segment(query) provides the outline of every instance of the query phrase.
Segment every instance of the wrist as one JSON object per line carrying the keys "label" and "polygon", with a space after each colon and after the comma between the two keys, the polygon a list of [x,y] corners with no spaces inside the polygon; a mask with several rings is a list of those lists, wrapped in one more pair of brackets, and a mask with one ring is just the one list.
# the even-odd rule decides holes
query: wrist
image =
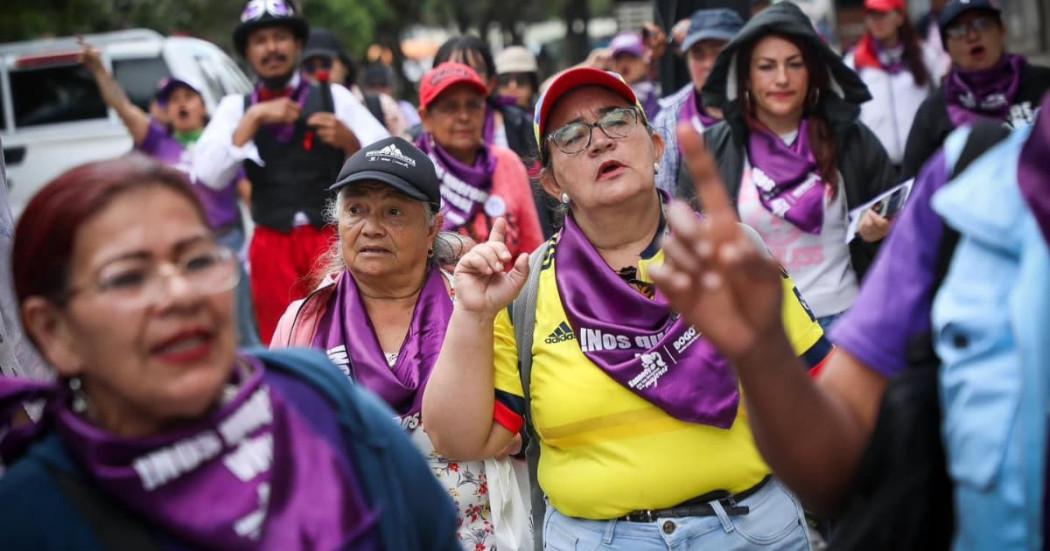
{"label": "wrist", "polygon": [[742,352],[729,359],[739,372],[745,373],[768,370],[773,366],[790,364],[797,361],[797,357],[782,327],[778,325],[765,335],[757,338],[753,346],[748,347]]}
{"label": "wrist", "polygon": [[475,310],[466,308],[461,302],[456,302],[454,306],[453,315],[453,319],[457,322],[469,326],[473,329],[480,329],[487,328],[491,330],[498,311],[493,312],[482,310]]}

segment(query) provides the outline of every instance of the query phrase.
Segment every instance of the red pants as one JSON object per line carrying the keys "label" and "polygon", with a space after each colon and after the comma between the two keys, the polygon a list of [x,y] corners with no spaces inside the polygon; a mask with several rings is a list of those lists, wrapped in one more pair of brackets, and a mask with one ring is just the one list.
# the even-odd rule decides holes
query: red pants
{"label": "red pants", "polygon": [[305,297],[319,281],[317,270],[322,268],[321,261],[337,237],[333,226],[318,229],[310,225],[296,227],[288,234],[256,225],[249,252],[251,291],[258,324],[259,335],[264,344],[268,345],[280,318],[289,304],[295,300]]}

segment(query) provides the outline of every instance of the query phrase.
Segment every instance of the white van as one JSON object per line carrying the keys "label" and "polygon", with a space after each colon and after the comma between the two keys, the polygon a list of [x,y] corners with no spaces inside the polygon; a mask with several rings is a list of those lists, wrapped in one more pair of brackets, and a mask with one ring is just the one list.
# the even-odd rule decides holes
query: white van
{"label": "white van", "polygon": [[[38,189],[65,170],[82,163],[121,155],[133,148],[130,136],[114,111],[106,107],[91,76],[77,61],[80,50],[75,37],[0,44],[0,137],[6,162],[11,210],[17,216]],[[147,111],[159,79],[173,75],[203,84],[202,94],[209,113],[224,95],[247,93],[252,86],[241,70],[224,52],[212,43],[190,37],[166,37],[152,30],[139,29],[84,36],[84,40],[101,51],[105,63],[132,101]]]}

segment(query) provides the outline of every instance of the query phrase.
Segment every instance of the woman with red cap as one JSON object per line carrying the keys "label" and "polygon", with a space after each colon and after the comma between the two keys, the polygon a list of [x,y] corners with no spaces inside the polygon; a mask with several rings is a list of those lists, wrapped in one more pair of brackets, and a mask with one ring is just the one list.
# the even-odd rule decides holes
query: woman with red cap
{"label": "woman with red cap", "polygon": [[509,149],[487,143],[483,138],[488,88],[475,71],[467,65],[449,62],[439,65],[423,76],[420,87],[420,112],[424,130],[416,144],[433,160],[440,180],[441,210],[444,215],[444,230],[459,232],[479,243],[487,239],[495,221],[500,218],[506,219],[508,246],[514,254],[533,251],[543,240],[536,207],[525,167],[516,154]]}
{"label": "woman with red cap", "polygon": [[[510,443],[516,431],[493,419],[493,410],[530,422],[527,454],[533,479],[534,536],[548,549],[680,550],[810,549],[799,503],[771,476],[756,450],[743,401],[729,365],[656,294],[648,273],[663,260],[665,194],[655,188],[656,165],[666,145],[650,125],[632,88],[617,74],[591,68],[574,68],[556,77],[538,104],[536,120],[543,167],[541,182],[549,195],[559,197],[567,212],[562,230],[531,258],[516,255],[502,242],[502,221],[488,240],[465,254],[454,271],[456,298],[441,351],[423,396],[423,422],[436,448],[449,457],[476,458],[496,454]],[[830,351],[821,329],[798,300],[789,277],[784,276],[782,313],[797,355],[816,367]]]}
{"label": "woman with red cap", "polygon": [[906,140],[917,110],[933,88],[932,61],[925,58],[916,33],[907,16],[904,0],[866,0],[864,5],[866,31],[855,49],[846,56],[846,63],[857,72],[872,93],[872,100],[862,104],[860,120],[870,128],[883,145],[893,164],[900,164],[903,157]]}

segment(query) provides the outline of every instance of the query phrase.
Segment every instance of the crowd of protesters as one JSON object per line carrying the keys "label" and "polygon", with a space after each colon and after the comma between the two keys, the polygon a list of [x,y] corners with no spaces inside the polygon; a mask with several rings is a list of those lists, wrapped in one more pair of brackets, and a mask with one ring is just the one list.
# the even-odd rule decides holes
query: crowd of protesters
{"label": "crowd of protesters", "polygon": [[[516,45],[494,52],[482,38],[455,35],[439,48],[416,93],[398,93],[390,66],[355,62],[334,32],[311,25],[291,0],[248,0],[230,41],[255,78],[250,94],[227,96],[209,113],[197,82],[177,74],[160,81],[149,113],[129,101],[91,44],[82,43],[81,61],[133,139],[133,153],[72,168],[34,195],[16,225],[0,204],[5,276],[0,298],[0,538],[5,549],[806,549],[1044,549],[1049,518],[1050,358],[1050,71],[1006,49],[1006,23],[996,0],[948,0],[913,25],[904,0],[864,0],[864,35],[844,53],[831,48],[800,8],[789,1],[697,10],[664,29],[652,24],[622,31],[576,66],[545,76],[530,49]],[[658,59],[679,55],[690,80],[678,90],[661,89]]]}

